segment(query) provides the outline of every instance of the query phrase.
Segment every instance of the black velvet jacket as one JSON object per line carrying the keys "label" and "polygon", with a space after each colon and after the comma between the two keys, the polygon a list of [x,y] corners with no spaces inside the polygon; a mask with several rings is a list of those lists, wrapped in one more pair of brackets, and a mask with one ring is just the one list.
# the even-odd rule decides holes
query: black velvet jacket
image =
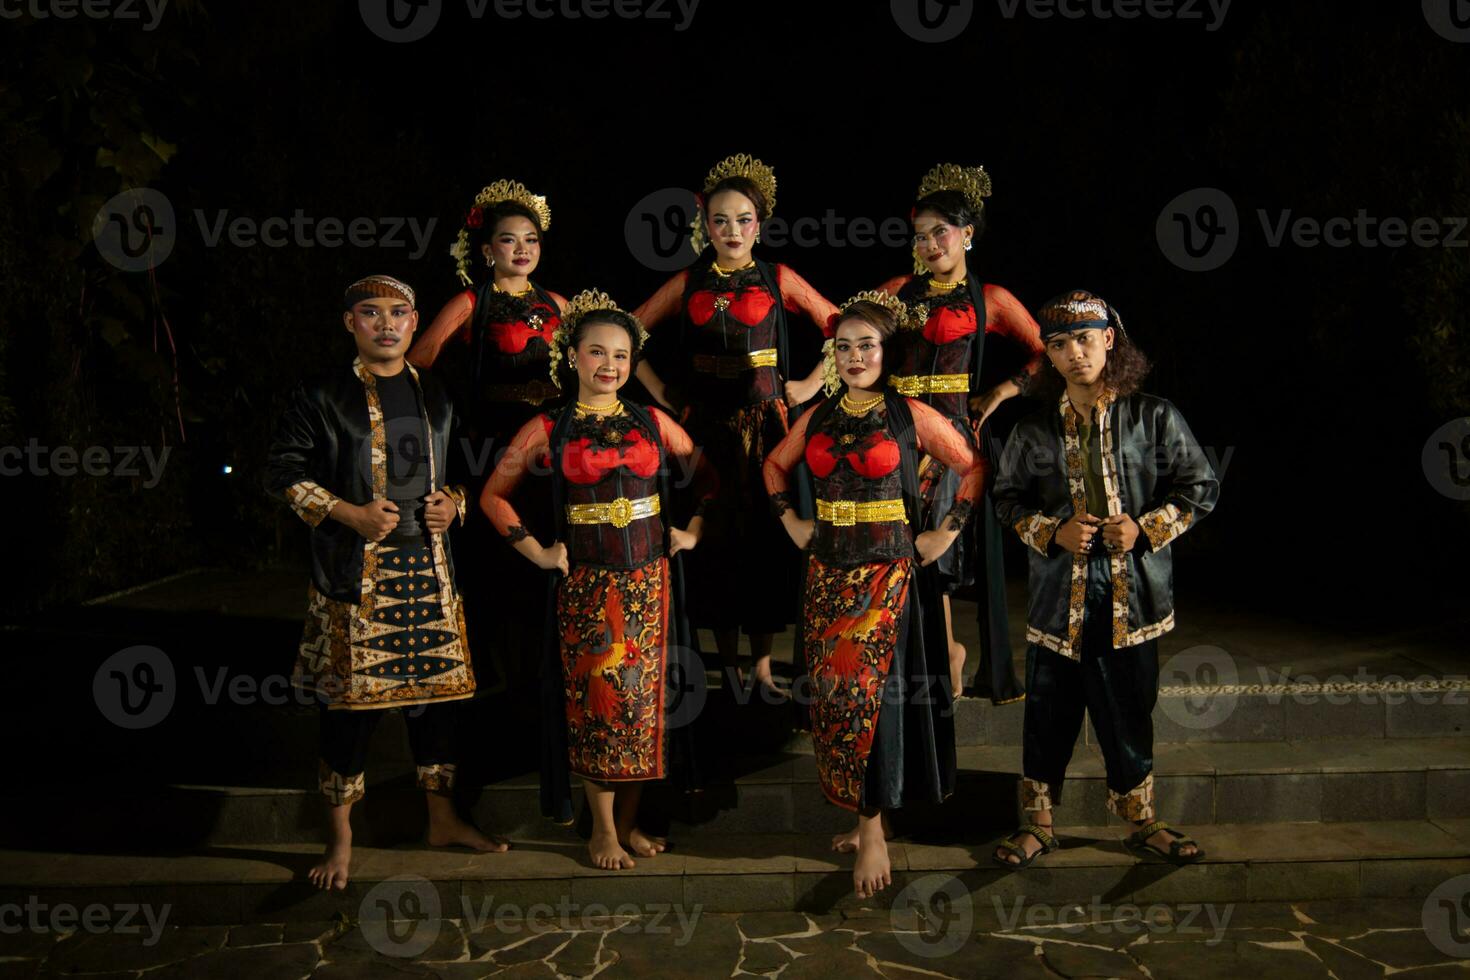
{"label": "black velvet jacket", "polygon": [[[387,483],[386,433],[374,376],[356,358],[350,367],[338,368],[297,388],[277,425],[265,469],[265,490],[284,501],[311,526],[312,579],[317,590],[330,599],[356,603],[373,584],[364,577],[364,555],[369,543],[346,525],[326,519],[332,507],[341,499],[358,505],[385,498]],[[453,402],[432,373],[405,366],[420,389],[430,440],[429,451],[431,488],[446,490],[454,499],[462,523],[466,514],[464,489],[445,486],[445,462],[457,428]],[[432,541],[437,572],[452,581],[452,560],[440,534]]]}
{"label": "black velvet jacket", "polygon": [[[1132,515],[1142,531],[1131,553],[1111,555],[1114,649],[1128,648],[1161,635],[1174,627],[1171,542],[1214,507],[1219,491],[1218,479],[1178,410],[1168,400],[1141,393],[1119,398],[1106,394],[1098,403],[1101,412],[1101,458],[1109,515]],[[1015,529],[1030,550],[1028,640],[1078,660],[1088,559],[1058,548],[1053,539],[1058,525],[1087,509],[1083,465],[1074,412],[1065,392],[1057,403],[1039,410],[1018,423],[1006,445],[992,492],[1000,524]]]}

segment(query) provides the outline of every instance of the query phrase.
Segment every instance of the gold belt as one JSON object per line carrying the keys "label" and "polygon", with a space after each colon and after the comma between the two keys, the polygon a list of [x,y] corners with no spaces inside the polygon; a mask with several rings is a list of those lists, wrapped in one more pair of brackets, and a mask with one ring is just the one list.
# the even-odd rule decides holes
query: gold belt
{"label": "gold belt", "polygon": [[874,501],[855,501],[847,500],[829,501],[817,499],[817,519],[838,526],[852,526],[857,523],[896,521],[908,523],[904,503],[900,498]]}
{"label": "gold belt", "polygon": [[938,393],[967,393],[969,389],[969,376],[964,374],[954,375],[930,375],[891,377],[888,383],[903,396],[910,397]]}
{"label": "gold belt", "polygon": [[695,354],[692,359],[694,370],[701,373],[713,374],[722,379],[732,379],[738,377],[742,372],[756,368],[778,366],[778,351],[773,347],[743,354],[721,355]]}
{"label": "gold belt", "polygon": [[483,385],[481,390],[484,398],[491,401],[514,402],[524,402],[537,406],[544,401],[560,396],[560,390],[554,383],[537,379],[523,384],[491,384]]}
{"label": "gold belt", "polygon": [[572,504],[567,506],[567,519],[570,524],[577,525],[611,524],[618,529],[626,527],[634,520],[658,515],[661,511],[660,497],[655,495],[637,499],[620,497],[609,503]]}

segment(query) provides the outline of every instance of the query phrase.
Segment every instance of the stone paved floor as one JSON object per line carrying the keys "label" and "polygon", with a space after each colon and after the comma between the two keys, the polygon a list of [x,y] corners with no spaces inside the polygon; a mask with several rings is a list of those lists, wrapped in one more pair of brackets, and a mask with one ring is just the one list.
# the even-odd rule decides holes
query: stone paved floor
{"label": "stone paved floor", "polygon": [[783,978],[1052,977],[1211,978],[1406,978],[1470,977],[1470,915],[1464,909],[1444,910],[1454,922],[1416,901],[1383,901],[1078,907],[1014,906],[974,907],[937,898],[916,906],[900,899],[893,910],[814,915],[795,912],[713,914],[668,907],[519,908],[487,901],[465,918],[171,928],[61,934],[14,928],[17,915],[0,916],[0,978],[77,976],[173,979],[177,977],[449,978],[728,977],[748,975]]}

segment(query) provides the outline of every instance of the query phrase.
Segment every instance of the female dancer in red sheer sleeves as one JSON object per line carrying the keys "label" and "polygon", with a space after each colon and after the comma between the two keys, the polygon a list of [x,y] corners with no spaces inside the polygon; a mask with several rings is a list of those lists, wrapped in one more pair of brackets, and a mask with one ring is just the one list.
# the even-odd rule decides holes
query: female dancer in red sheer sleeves
{"label": "female dancer in red sheer sleeves", "polygon": [[[812,687],[812,732],[820,784],[828,800],[858,814],[856,830],[833,838],[834,850],[856,850],[854,881],[857,896],[865,899],[892,882],[882,817],[913,798],[939,803],[954,791],[955,757],[952,700],[942,677],[947,673],[944,631],[935,563],[956,541],[982,488],[983,468],[968,439],[930,406],[886,389],[886,344],[910,314],[901,302],[876,290],[851,299],[837,316],[829,356],[829,391],[845,388],[804,415],[765,460],[764,475],[771,502],[792,540],[808,553],[799,637]],[[937,528],[922,527],[918,461],[924,454],[938,459],[960,476],[953,501],[945,501],[946,516]],[[816,522],[801,519],[791,507],[791,472],[801,459],[810,467],[816,499]]]}
{"label": "female dancer in red sheer sleeves", "polygon": [[693,621],[714,631],[719,654],[726,665],[735,664],[742,629],[749,637],[755,678],[771,695],[785,697],[773,686],[770,659],[773,636],[794,620],[795,562],[773,568],[771,556],[785,553],[781,528],[768,512],[760,472],[762,458],[789,431],[788,406],[797,406],[816,395],[821,385],[821,365],[805,379],[790,378],[787,314],[801,313],[823,329],[836,308],[787,265],[769,264],[753,256],[762,223],[774,210],[776,182],[772,168],[743,154],[722,160],[706,177],[692,245],[698,254],[712,244],[715,258],[706,265],[701,261],[674,276],[634,313],[650,330],[670,319],[678,332],[676,382],[667,385],[647,361],[640,363],[636,375],[660,405],[691,409],[686,423],[720,475],[724,498],[716,531],[691,564]]}
{"label": "female dancer in red sheer sleeves", "polygon": [[[542,255],[542,239],[552,219],[547,201],[518,182],[500,179],[479,191],[451,250],[459,278],[467,288],[447,302],[407,357],[418,368],[433,368],[449,389],[462,423],[464,439],[451,455],[451,474],[477,497],[481,494],[493,457],[544,404],[561,396],[554,378],[549,376],[550,339],[560,322],[566,299],[531,280]],[[535,661],[522,653],[536,648],[540,625],[523,613],[541,600],[539,592],[529,591],[515,555],[498,542],[483,521],[472,521],[458,531],[455,549],[470,630],[481,657],[482,690],[518,690],[533,682]],[[535,533],[550,531],[549,490],[538,477],[522,492],[522,515]]]}
{"label": "female dancer in red sheer sleeves", "polygon": [[[563,357],[576,380],[576,401],[560,410],[536,415],[520,430],[488,481],[480,502],[493,525],[527,560],[554,573],[544,635],[542,805],[548,817],[570,818],[568,772],[582,776],[595,827],[588,845],[593,863],[604,870],[634,867],[634,855],[652,857],[667,847],[666,839],[645,833],[635,822],[642,781],[665,778],[672,765],[693,771],[688,756],[671,760],[667,674],[692,648],[682,608],[682,582],[676,555],[696,547],[704,520],[698,513],[683,530],[668,526],[668,456],[695,460],[694,484],[701,501],[711,498],[717,486],[714,471],[700,459],[688,434],[667,415],[618,398],[645,336],[640,324],[603,294],[588,291],[571,300],[551,347],[553,366]],[[550,474],[555,528],[546,545],[528,532],[510,497],[530,467]],[[688,725],[683,725],[673,747],[677,756],[688,751]]]}
{"label": "female dancer in red sheer sleeves", "polygon": [[[1041,364],[1040,327],[1015,296],[1000,286],[981,282],[968,266],[967,256],[984,225],[984,204],[992,189],[986,170],[941,163],[922,179],[912,211],[915,275],[896,276],[879,287],[913,307],[923,305],[928,313],[902,334],[890,357],[890,384],[902,395],[924,401],[976,444],[992,467],[1001,447],[987,422],[998,405],[1020,393]],[[1002,704],[1025,697],[1015,677],[1010,646],[1000,528],[987,493],[976,516],[957,545],[938,561],[953,691],[961,692],[966,649],[954,639],[950,598],[961,587],[977,584],[982,647],[980,665],[974,679],[976,692]],[[924,495],[923,528],[940,526],[960,478],[937,460],[926,460],[920,473]],[[1006,347],[986,350],[986,337],[999,338]]]}

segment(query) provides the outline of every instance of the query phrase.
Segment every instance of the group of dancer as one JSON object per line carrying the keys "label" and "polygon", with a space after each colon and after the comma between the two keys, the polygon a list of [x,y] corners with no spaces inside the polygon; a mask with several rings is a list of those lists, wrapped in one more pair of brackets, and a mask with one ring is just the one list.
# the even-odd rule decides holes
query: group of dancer
{"label": "group of dancer", "polygon": [[[954,638],[951,595],[976,586],[983,644],[972,691],[997,703],[1025,700],[1021,828],[996,846],[995,862],[1021,868],[1057,847],[1051,816],[1085,712],[1092,717],[1106,764],[1110,811],[1136,825],[1127,845],[1177,863],[1201,859],[1199,846],[1154,814],[1151,714],[1157,690],[1157,637],[1173,627],[1170,542],[1213,507],[1219,484],[1176,408],[1136,389],[1149,367],[1110,305],[1089,292],[1064,293],[1032,315],[1004,288],[982,282],[967,263],[992,186],[983,168],[942,164],[923,177],[911,212],[914,270],[835,306],[788,266],[764,262],[752,252],[776,202],[775,175],[762,161],[738,154],[710,170],[692,231],[697,260],[631,312],[594,289],[567,299],[532,281],[551,216],[545,198],[504,180],[479,193],[452,249],[465,287],[414,342],[419,320],[413,289],[391,276],[369,276],[347,287],[342,312],[358,358],[294,394],[271,450],[266,484],[312,527],[313,585],[293,682],[320,697],[320,785],[330,808],[328,849],[310,876],[320,888],[345,887],[351,854],[350,807],[363,796],[367,740],[382,708],[404,707],[419,783],[428,796],[430,843],[502,852],[509,842],[482,833],[456,812],[452,704],[475,694],[469,642],[498,661],[508,684],[540,687],[542,811],[562,823],[571,819],[571,776],[581,777],[592,818],[589,858],[599,869],[626,869],[670,846],[638,825],[640,789],[648,780],[696,781],[694,724],[669,724],[683,679],[701,672],[696,629],[712,629],[722,664],[734,667],[744,631],[754,665],[747,683],[773,699],[790,697],[771,670],[772,637],[796,621],[796,666],[809,677],[811,731],[822,793],[857,819],[832,847],[855,856],[854,891],[865,899],[890,883],[887,812],[913,800],[945,801],[956,781],[953,709],[967,652]],[[1030,588],[1024,689],[1014,678],[1005,611],[1002,529],[1028,546]],[[806,377],[794,377],[789,320],[800,315],[823,342],[823,361]],[[1025,392],[1042,400],[1002,447],[991,417],[1000,403]],[[651,329],[667,342],[659,371],[643,353]],[[656,404],[641,405],[620,394],[635,375]],[[496,457],[488,478],[470,463]]]}

